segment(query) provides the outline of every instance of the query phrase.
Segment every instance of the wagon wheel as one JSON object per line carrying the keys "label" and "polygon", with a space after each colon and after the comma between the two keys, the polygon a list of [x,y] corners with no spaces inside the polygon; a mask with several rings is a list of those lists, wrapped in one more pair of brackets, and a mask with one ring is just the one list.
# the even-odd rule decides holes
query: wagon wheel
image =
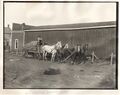
{"label": "wagon wheel", "polygon": [[34,57],[33,55],[34,58],[39,59],[39,53],[34,53]]}
{"label": "wagon wheel", "polygon": [[26,55],[25,52],[26,54],[25,50],[22,50],[22,56],[25,56]]}
{"label": "wagon wheel", "polygon": [[38,53],[35,53],[34,56],[34,58],[38,59],[39,57]]}
{"label": "wagon wheel", "polygon": [[24,50],[23,52],[23,56],[26,57],[28,57],[28,50]]}
{"label": "wagon wheel", "polygon": [[38,53],[38,59],[41,60],[42,58],[42,53]]}

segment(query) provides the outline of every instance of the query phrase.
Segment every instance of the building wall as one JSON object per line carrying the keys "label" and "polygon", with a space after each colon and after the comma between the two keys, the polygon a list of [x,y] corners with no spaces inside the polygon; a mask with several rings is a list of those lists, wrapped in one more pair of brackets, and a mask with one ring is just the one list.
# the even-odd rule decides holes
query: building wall
{"label": "building wall", "polygon": [[42,37],[44,41],[49,43],[50,44],[54,44],[58,41],[63,41],[61,42],[65,43],[70,40],[72,36],[72,32],[67,33],[69,32],[67,31],[48,31],[44,32],[25,32],[25,43],[29,43],[30,41],[37,40],[37,38],[39,35],[42,36]]}
{"label": "building wall", "polygon": [[18,32],[14,33],[16,32],[12,33],[12,51],[16,51],[15,46],[15,39],[18,39],[18,50],[21,51],[23,47],[23,32],[19,33],[21,32],[17,33]]}
{"label": "building wall", "polygon": [[[5,33],[4,36],[4,38],[5,36],[4,41],[6,41],[10,44],[7,45],[10,45],[11,34],[9,33]],[[6,44],[5,43],[5,45],[6,45]]]}
{"label": "building wall", "polygon": [[116,52],[116,28],[103,28],[101,29],[93,29],[85,30],[81,30],[81,32],[79,32],[75,31],[74,34],[73,39],[74,37],[74,42],[72,43],[76,44],[77,42],[80,43],[88,43],[91,49],[91,51],[95,51],[96,55],[100,57],[106,57],[110,55],[112,51],[113,52]]}
{"label": "building wall", "polygon": [[5,50],[9,50],[10,52],[11,48],[11,33],[5,33],[4,36],[4,48]]}
{"label": "building wall", "polygon": [[58,41],[62,41],[62,44],[64,44],[68,42],[69,42],[70,47],[71,47],[77,44],[83,44],[88,43],[90,47],[91,51],[93,51],[94,50],[97,56],[98,55],[100,57],[105,57],[109,55],[112,51],[116,51],[116,29],[115,27],[113,28],[104,28],[92,29],[76,30],[62,30],[56,31],[58,30],[47,31],[39,32],[41,31],[35,32],[36,31],[25,32],[25,43],[27,43],[34,40],[37,40],[37,38],[40,34],[42,36],[44,41],[48,42],[50,44],[54,44]]}

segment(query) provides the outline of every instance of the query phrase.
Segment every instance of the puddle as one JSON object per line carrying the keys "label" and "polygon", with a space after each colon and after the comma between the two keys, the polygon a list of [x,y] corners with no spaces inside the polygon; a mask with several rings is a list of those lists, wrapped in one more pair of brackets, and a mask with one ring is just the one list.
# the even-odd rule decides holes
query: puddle
{"label": "puddle", "polygon": [[80,70],[80,72],[84,72],[84,70]]}
{"label": "puddle", "polygon": [[96,71],[93,72],[102,72],[100,71],[94,70]]}

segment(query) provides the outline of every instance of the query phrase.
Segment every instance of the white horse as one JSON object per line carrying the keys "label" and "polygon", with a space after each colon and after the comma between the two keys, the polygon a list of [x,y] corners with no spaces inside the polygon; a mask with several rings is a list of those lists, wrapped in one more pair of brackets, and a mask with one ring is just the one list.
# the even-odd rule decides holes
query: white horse
{"label": "white horse", "polygon": [[43,60],[44,60],[48,59],[46,58],[47,54],[47,53],[51,53],[52,54],[51,59],[51,61],[54,61],[55,60],[55,56],[57,52],[58,49],[62,48],[61,41],[60,41],[58,42],[57,43],[57,44],[51,46],[49,45],[44,45],[42,48],[43,56]]}

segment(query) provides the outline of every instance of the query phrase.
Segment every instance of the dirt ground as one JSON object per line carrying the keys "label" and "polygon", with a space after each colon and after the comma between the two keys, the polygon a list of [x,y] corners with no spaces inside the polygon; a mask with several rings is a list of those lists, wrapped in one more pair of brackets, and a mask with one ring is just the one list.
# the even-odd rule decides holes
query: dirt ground
{"label": "dirt ground", "polygon": [[[10,54],[6,53],[5,56],[5,84],[5,88],[111,88],[115,89],[116,85],[116,76],[115,78],[116,72],[116,68],[115,64],[111,65],[106,61],[102,61],[96,62],[93,64],[89,63],[76,65],[72,65],[68,63],[63,63],[63,64],[56,62],[44,61],[31,58],[25,58],[21,56],[18,56],[14,54]],[[43,72],[49,68],[51,68],[60,69],[61,73],[56,75],[45,75]]]}

